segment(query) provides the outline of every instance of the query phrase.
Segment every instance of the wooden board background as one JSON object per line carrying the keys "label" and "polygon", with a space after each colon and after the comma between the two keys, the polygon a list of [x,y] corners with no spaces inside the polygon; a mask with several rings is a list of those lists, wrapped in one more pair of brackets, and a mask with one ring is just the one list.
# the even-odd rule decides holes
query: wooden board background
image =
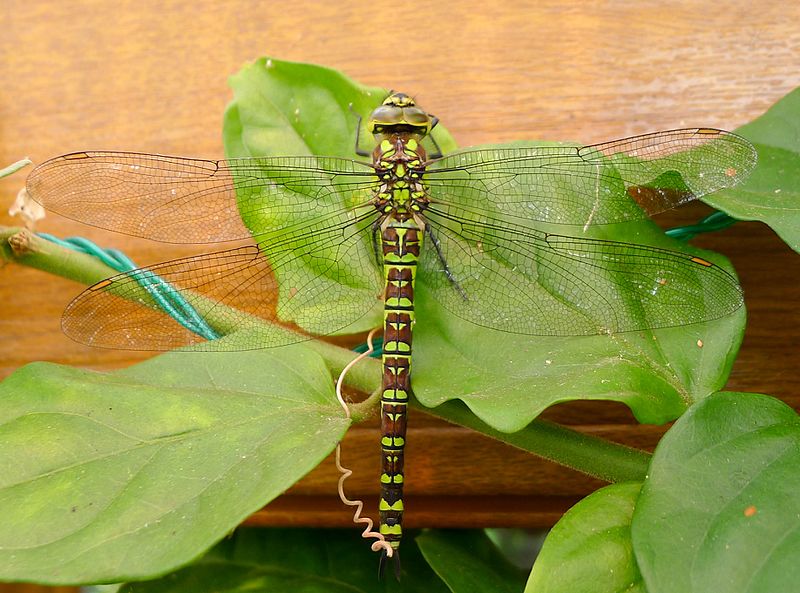
{"label": "wooden board background", "polygon": [[[118,149],[213,157],[222,155],[221,116],[230,96],[225,80],[243,64],[262,55],[326,64],[368,84],[405,90],[441,119],[462,145],[536,138],[593,142],[659,129],[700,125],[732,129],[753,119],[800,82],[800,4],[776,1],[752,2],[476,2],[333,2],[326,0],[271,2],[191,0],[183,2],[74,0],[70,2],[5,0],[0,11],[0,165],[28,155],[35,161],[80,149]],[[410,437],[409,470],[415,484],[409,498],[408,525],[550,525],[570,503],[598,486],[598,482],[417,414]],[[742,277],[751,321],[728,388],[774,394],[798,407],[797,347],[800,337],[800,260],[760,224],[743,224],[697,242],[728,254]],[[60,311],[81,287],[30,269],[8,266],[0,270],[0,377],[35,359],[109,370],[144,359],[146,354],[94,350],[71,342],[59,330]],[[254,520],[264,524],[344,525],[348,520],[335,499],[332,464],[325,464]],[[652,447],[664,428],[637,426],[619,404],[558,405],[547,417],[624,442]],[[124,250],[138,263],[152,263],[175,253],[163,246],[101,231],[51,215],[38,228],[61,236],[80,235]],[[353,430],[346,445],[356,470],[355,494],[372,495],[378,455],[358,454],[375,436],[372,426]],[[25,178],[19,174],[0,182],[0,224],[19,224],[4,213]],[[447,474],[443,469],[455,451],[478,468],[465,476]],[[671,215],[670,223],[692,221],[704,211],[697,206]]]}

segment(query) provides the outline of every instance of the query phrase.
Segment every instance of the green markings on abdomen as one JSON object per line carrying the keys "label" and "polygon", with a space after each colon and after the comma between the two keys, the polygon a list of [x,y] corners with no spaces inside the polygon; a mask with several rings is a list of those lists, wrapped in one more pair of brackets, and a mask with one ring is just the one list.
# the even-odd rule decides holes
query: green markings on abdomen
{"label": "green markings on abdomen", "polygon": [[393,547],[397,548],[402,537],[403,497],[404,474],[403,470],[407,417],[407,405],[411,389],[410,379],[413,323],[414,325],[414,284],[422,233],[414,221],[410,219],[403,221],[393,220],[382,233],[385,285],[382,395],[381,406],[382,451],[381,494],[379,505],[380,521],[380,532]]}

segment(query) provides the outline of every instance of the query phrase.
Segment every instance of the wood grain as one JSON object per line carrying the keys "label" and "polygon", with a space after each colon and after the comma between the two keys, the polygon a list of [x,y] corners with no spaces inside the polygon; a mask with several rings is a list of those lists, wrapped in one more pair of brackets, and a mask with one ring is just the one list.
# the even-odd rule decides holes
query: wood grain
{"label": "wood grain", "polygon": [[[800,47],[800,4],[774,1],[713,3],[709,1],[564,3],[551,0],[540,2],[330,2],[319,0],[283,3],[223,2],[203,0],[181,2],[77,0],[72,2],[6,0],[2,9],[0,123],[0,165],[28,155],[38,162],[55,155],[81,149],[119,149],[212,157],[222,155],[221,116],[231,94],[225,80],[243,64],[262,55],[327,64],[363,82],[411,92],[425,108],[438,115],[462,145],[538,138],[594,142],[652,130],[699,125],[732,129],[751,120],[800,82],[797,60]],[[423,525],[551,524],[566,506],[600,483],[439,422],[411,429],[409,449],[409,524]],[[796,345],[800,336],[799,258],[759,224],[742,224],[697,242],[725,253],[733,260],[745,288],[750,321],[728,388],[774,394],[799,407]],[[101,369],[118,368],[146,358],[147,354],[94,350],[71,342],[59,332],[59,313],[81,287],[30,269],[8,266],[0,271],[0,377],[33,360],[46,360]],[[546,416],[619,441],[652,446],[664,429],[636,425],[625,407],[613,404],[557,405]],[[331,497],[332,471],[326,463],[255,520],[262,524],[345,525],[348,515],[309,510],[305,496]],[[138,263],[152,263],[175,253],[166,247],[93,229],[51,215],[38,228],[61,236],[80,235],[124,250]],[[356,492],[371,496],[377,461],[373,453],[354,459]],[[10,205],[25,175],[0,180],[0,202]],[[468,450],[475,469],[447,474],[448,458]],[[368,427],[348,435],[346,454],[375,436]],[[694,220],[703,207],[672,214],[669,222]],[[395,25],[388,34],[381,28],[387,20]],[[0,224],[18,224],[3,213]],[[497,508],[517,509],[501,516]]]}

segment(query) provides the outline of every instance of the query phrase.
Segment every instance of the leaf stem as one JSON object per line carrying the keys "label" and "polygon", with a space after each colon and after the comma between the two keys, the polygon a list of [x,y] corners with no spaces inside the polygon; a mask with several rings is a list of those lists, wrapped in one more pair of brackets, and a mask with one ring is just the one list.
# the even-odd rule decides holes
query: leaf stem
{"label": "leaf stem", "polygon": [[494,429],[480,420],[461,402],[451,401],[432,409],[423,408],[427,413],[472,429],[580,472],[612,483],[643,480],[647,473],[651,456],[648,452],[605,440],[597,437],[585,434],[557,424],[541,420],[535,420],[522,430],[514,433],[504,433]]}

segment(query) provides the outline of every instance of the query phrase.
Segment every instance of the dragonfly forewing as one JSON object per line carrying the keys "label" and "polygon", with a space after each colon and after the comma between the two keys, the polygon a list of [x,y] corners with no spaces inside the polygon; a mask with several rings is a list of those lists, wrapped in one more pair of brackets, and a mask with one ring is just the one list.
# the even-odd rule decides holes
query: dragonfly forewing
{"label": "dragonfly forewing", "polygon": [[279,229],[282,221],[302,213],[319,217],[334,203],[341,207],[352,207],[370,197],[369,189],[377,183],[372,168],[359,162],[331,157],[268,157],[226,160],[208,160],[140,153],[94,151],[68,154],[47,161],[32,171],[27,182],[27,189],[34,200],[56,213],[101,228],[169,243],[207,243],[246,239],[254,235]]}

